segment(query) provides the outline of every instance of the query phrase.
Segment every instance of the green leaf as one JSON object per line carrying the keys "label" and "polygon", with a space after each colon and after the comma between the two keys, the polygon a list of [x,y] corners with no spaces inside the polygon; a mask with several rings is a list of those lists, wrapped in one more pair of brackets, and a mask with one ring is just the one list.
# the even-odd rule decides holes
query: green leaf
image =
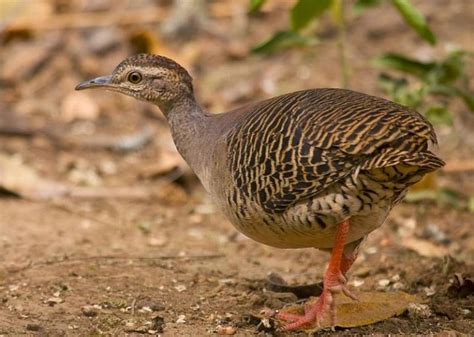
{"label": "green leaf", "polygon": [[[441,86],[437,87],[437,88],[441,87],[445,89],[449,96],[456,96],[461,98],[469,109],[470,111],[474,112],[474,95],[471,93],[463,90],[456,87],[450,86]],[[439,92],[433,91],[434,92],[438,93]]]}
{"label": "green leaf", "polygon": [[474,112],[474,95],[471,93],[450,85],[444,85],[440,84],[438,85],[434,84],[429,86],[429,92],[435,94],[443,95],[448,96],[456,96],[461,98],[469,109],[469,110]]}
{"label": "green leaf", "polygon": [[329,8],[331,4],[331,0],[299,0],[296,4],[291,10],[290,15],[291,27],[294,32],[298,31],[305,27],[314,19],[320,16]]}
{"label": "green leaf", "polygon": [[313,45],[317,43],[317,39],[309,37],[302,36],[295,32],[291,31],[282,31],[277,33],[272,37],[268,40],[258,45],[252,49],[252,53],[268,54],[285,49],[293,47],[302,47],[309,46]]}
{"label": "green leaf", "polygon": [[435,190],[427,189],[417,191],[409,190],[404,199],[404,201],[408,202],[409,203],[416,203],[424,201],[433,201],[437,200],[437,193]]}
{"label": "green leaf", "polygon": [[464,56],[466,56],[465,52],[459,50],[454,52],[449,53],[448,57],[440,64],[439,73],[440,71],[439,78],[439,82],[446,84],[451,83],[461,78],[464,72],[465,63],[464,62]]}
{"label": "green leaf", "polygon": [[390,96],[392,100],[400,104],[413,108],[418,108],[422,103],[425,93],[424,87],[419,88],[421,89],[410,90],[408,85],[408,81],[404,78],[396,78],[392,77],[387,74],[381,73],[378,78],[378,83],[380,87],[384,90],[386,94]]}
{"label": "green leaf", "polygon": [[258,12],[263,5],[266,1],[267,0],[250,0],[249,7],[249,12],[252,13]]}
{"label": "green leaf", "polygon": [[374,7],[378,5],[383,1],[381,0],[359,0],[354,4],[353,9],[353,10],[356,15],[360,15],[361,13],[367,9]]}
{"label": "green leaf", "polygon": [[399,54],[391,53],[387,53],[373,60],[374,65],[378,67],[401,71],[421,78],[427,77],[425,76],[436,67],[436,63],[430,62],[423,62],[412,59]]}
{"label": "green leaf", "polygon": [[442,188],[438,190],[437,201],[442,204],[448,205],[454,208],[459,208],[462,197],[462,195],[458,192],[452,189],[446,188]]}
{"label": "green leaf", "polygon": [[421,12],[417,10],[415,6],[408,0],[392,0],[392,3],[399,12],[407,24],[415,30],[418,34],[421,37],[428,42],[433,45],[436,43],[436,38],[428,26],[425,18]]}
{"label": "green leaf", "polygon": [[453,124],[453,120],[451,115],[447,108],[443,106],[432,106],[428,108],[428,109],[425,113],[426,118],[432,123],[435,125],[441,125],[450,126]]}
{"label": "green leaf", "polygon": [[472,93],[464,91],[460,89],[457,90],[458,96],[460,96],[462,98],[464,102],[471,112],[474,112],[474,96]]}

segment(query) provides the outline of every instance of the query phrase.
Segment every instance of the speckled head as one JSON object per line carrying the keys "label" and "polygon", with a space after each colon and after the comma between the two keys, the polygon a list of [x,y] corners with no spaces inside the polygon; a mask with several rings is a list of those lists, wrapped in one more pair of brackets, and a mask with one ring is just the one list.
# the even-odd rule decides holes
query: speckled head
{"label": "speckled head", "polygon": [[142,100],[154,103],[165,109],[174,103],[183,96],[192,96],[193,92],[192,79],[188,72],[181,66],[172,60],[163,56],[147,54],[137,54],[126,59],[117,66],[111,75],[98,77],[88,81],[83,82],[76,87],[76,90],[80,90],[92,88],[104,88],[122,93],[136,98]]}

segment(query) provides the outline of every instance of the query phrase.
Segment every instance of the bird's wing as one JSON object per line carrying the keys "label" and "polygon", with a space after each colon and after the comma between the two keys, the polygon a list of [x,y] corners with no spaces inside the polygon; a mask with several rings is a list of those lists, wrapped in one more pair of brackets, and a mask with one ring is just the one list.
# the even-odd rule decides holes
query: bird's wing
{"label": "bird's wing", "polygon": [[436,142],[435,134],[431,126],[422,116],[399,105],[382,99],[351,91],[338,89],[318,89],[302,91],[285,95],[261,102],[248,109],[248,113],[227,133],[226,140],[228,155],[227,160],[233,181],[241,194],[261,205],[267,213],[280,213],[296,203],[316,195],[332,184],[361,168],[366,170],[397,164],[404,157],[416,150],[426,152],[429,141]]}

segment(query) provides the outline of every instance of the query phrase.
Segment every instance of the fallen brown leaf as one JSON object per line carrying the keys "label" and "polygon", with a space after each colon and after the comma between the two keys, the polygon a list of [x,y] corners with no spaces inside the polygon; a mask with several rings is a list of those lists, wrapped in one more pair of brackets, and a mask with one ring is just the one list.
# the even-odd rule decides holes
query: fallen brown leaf
{"label": "fallen brown leaf", "polygon": [[[414,303],[418,301],[416,297],[403,292],[363,292],[358,293],[359,301],[354,301],[343,295],[336,295],[336,304],[337,316],[335,326],[347,328],[367,325],[382,321],[401,314],[406,311],[410,303]],[[321,323],[320,327],[311,326],[303,330],[307,332],[314,332],[321,329],[331,327],[329,316],[325,318]],[[281,311],[297,314],[303,314],[304,310],[302,305],[287,307]]]}
{"label": "fallen brown leaf", "polygon": [[[102,187],[103,186],[89,187],[84,187],[65,184],[41,177],[34,169],[22,163],[20,159],[0,153],[0,188],[13,194],[26,199],[37,200],[44,200],[65,197],[88,199],[107,198],[140,199],[148,199],[154,197],[158,197],[170,194],[167,188],[171,182],[182,174],[179,172],[164,179],[160,188],[156,187],[152,188],[146,186]],[[178,190],[174,189],[174,193]]]}
{"label": "fallen brown leaf", "polygon": [[436,245],[429,241],[412,237],[405,237],[402,241],[402,245],[407,248],[413,250],[421,256],[430,257],[440,257],[447,256],[448,252],[447,248],[439,245]]}
{"label": "fallen brown leaf", "polygon": [[63,196],[68,193],[69,187],[53,181],[42,178],[31,168],[22,163],[20,159],[13,156],[9,156],[0,153],[0,188],[1,188],[19,196],[29,199],[43,199],[61,196]]}

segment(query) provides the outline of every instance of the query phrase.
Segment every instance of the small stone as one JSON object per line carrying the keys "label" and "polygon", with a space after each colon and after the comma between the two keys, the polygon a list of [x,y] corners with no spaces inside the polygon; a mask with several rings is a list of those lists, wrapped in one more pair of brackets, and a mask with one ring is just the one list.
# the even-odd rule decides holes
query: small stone
{"label": "small stone", "polygon": [[400,290],[405,289],[405,285],[401,282],[395,282],[392,287],[395,290]]}
{"label": "small stone", "polygon": [[181,324],[186,323],[185,317],[186,319],[185,315],[179,315],[177,321],[176,319],[176,323]]}
{"label": "small stone", "polygon": [[11,292],[17,291],[19,289],[20,285],[18,284],[16,285],[10,285],[8,286],[8,290]]}
{"label": "small stone", "polygon": [[365,248],[365,253],[371,255],[376,254],[378,250],[377,247],[373,246],[369,247],[368,246],[366,250]]}
{"label": "small stone", "polygon": [[97,316],[99,312],[98,313],[98,308],[94,307],[96,306],[86,305],[81,308],[82,313],[87,317],[93,317]]}
{"label": "small stone", "polygon": [[153,317],[152,319],[152,323],[151,330],[155,331],[158,333],[163,333],[164,329],[165,322],[163,317],[156,315],[158,316]]}
{"label": "small stone", "polygon": [[436,292],[435,287],[433,284],[432,286],[423,288],[424,293],[425,291],[426,296],[430,297],[434,295]]}
{"label": "small stone", "polygon": [[182,292],[186,290],[187,289],[185,285],[178,285],[174,287],[178,292]]}
{"label": "small stone", "polygon": [[390,280],[386,279],[382,279],[378,281],[378,285],[381,287],[386,287],[390,284]]}
{"label": "small stone", "polygon": [[63,303],[65,301],[61,298],[57,297],[51,297],[44,301],[44,303],[49,305],[52,306],[56,305],[57,304]]}
{"label": "small stone", "polygon": [[217,328],[217,333],[220,335],[234,335],[236,332],[236,328],[235,328],[231,326],[224,326],[218,325]]}
{"label": "small stone", "polygon": [[236,284],[236,283],[235,279],[229,278],[225,278],[227,279],[220,279],[218,282],[221,284],[228,285],[232,285]]}
{"label": "small stone", "polygon": [[38,324],[32,323],[28,323],[26,326],[26,330],[31,331],[39,331],[43,328]]}
{"label": "small stone", "polygon": [[410,303],[408,306],[408,315],[412,318],[420,318],[425,319],[423,318],[428,318],[433,315],[429,306],[425,304],[415,303]]}
{"label": "small stone", "polygon": [[150,308],[151,307],[145,306],[143,307],[138,310],[141,313],[145,313],[154,311]]}
{"label": "small stone", "polygon": [[356,288],[361,286],[366,282],[363,280],[359,279],[355,279],[351,281],[351,283],[355,288],[356,286]]}

